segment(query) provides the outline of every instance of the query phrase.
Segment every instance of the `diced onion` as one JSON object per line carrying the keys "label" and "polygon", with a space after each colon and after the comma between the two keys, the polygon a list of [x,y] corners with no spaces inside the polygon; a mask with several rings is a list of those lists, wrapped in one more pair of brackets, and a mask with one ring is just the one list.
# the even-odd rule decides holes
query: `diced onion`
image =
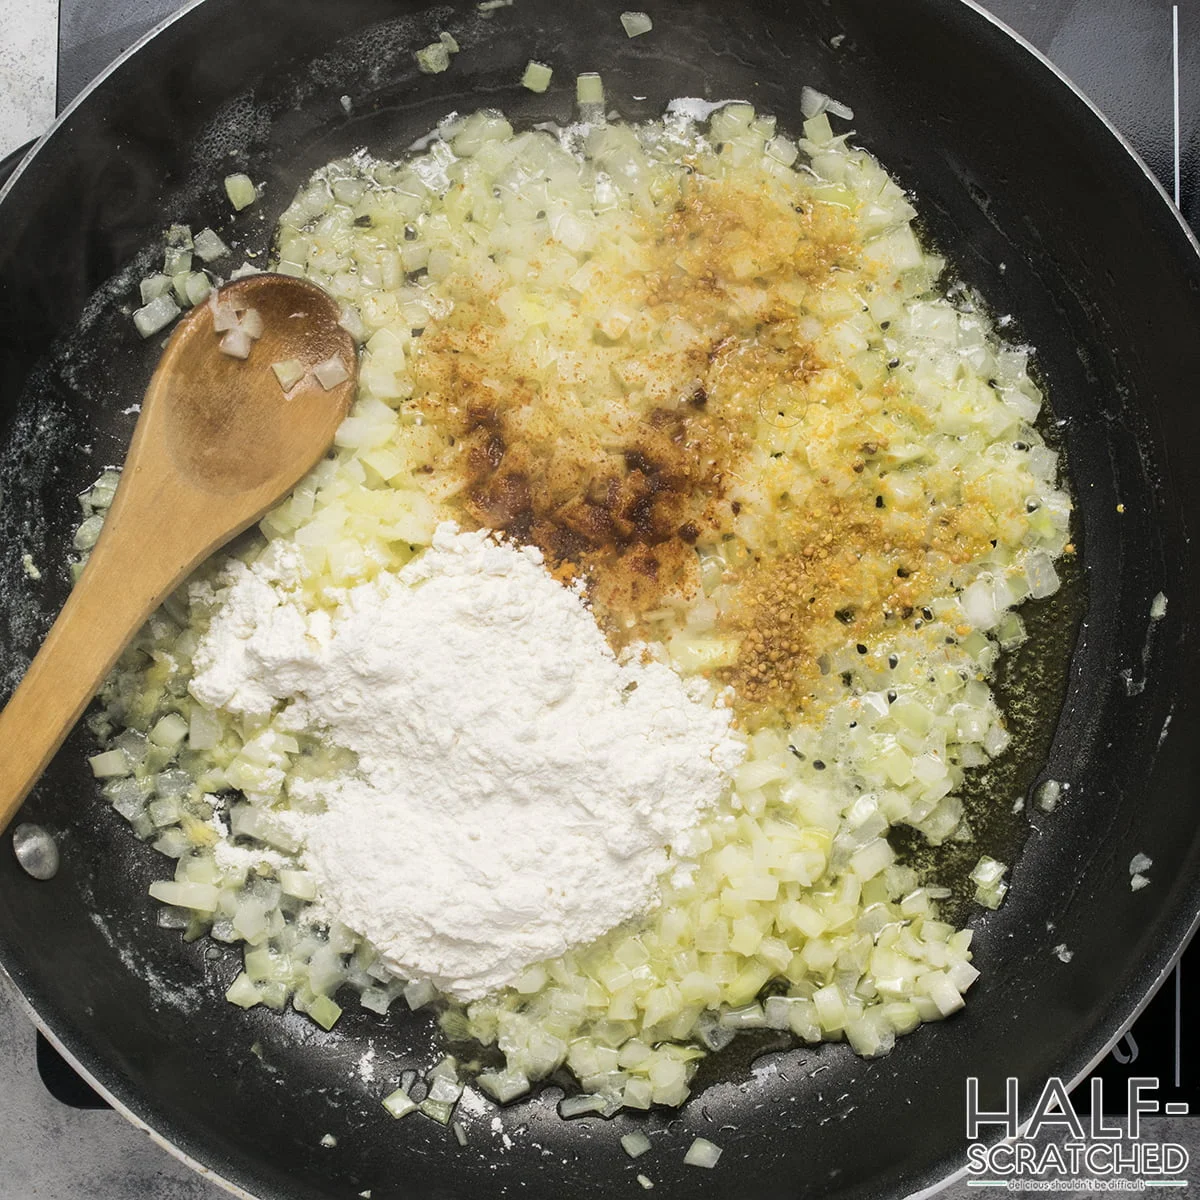
{"label": "diced onion", "polygon": [[237,310],[231,303],[221,300],[218,291],[214,290],[210,295],[208,302],[209,309],[212,313],[213,329],[215,333],[226,332],[237,328],[239,323]]}
{"label": "diced onion", "polygon": [[584,1094],[566,1097],[558,1103],[558,1114],[564,1119],[569,1119],[573,1117],[602,1111],[606,1105],[604,1097],[597,1094]]}
{"label": "diced onion", "polygon": [[248,358],[253,344],[252,338],[243,330],[239,328],[228,331],[221,340],[219,348],[222,353],[231,357],[244,360]]}
{"label": "diced onion", "polygon": [[336,355],[317,364],[313,369],[314,376],[323,389],[327,391],[350,378],[350,373],[341,357]]}
{"label": "diced onion", "polygon": [[631,1158],[636,1158],[649,1151],[652,1147],[650,1140],[643,1132],[636,1132],[622,1136],[621,1144],[627,1155]]}
{"label": "diced onion", "polygon": [[404,1117],[417,1110],[418,1106],[411,1098],[405,1090],[401,1088],[394,1091],[384,1098],[382,1105],[391,1116],[398,1119]]}
{"label": "diced onion", "polygon": [[225,994],[226,1000],[243,1008],[250,1008],[262,1002],[262,993],[257,985],[249,977],[246,973],[242,972],[237,977]]}
{"label": "diced onion", "polygon": [[581,105],[604,105],[605,95],[601,76],[596,73],[584,73],[577,76],[576,85],[576,92],[577,102]]}
{"label": "diced onion", "polygon": [[478,1085],[503,1104],[529,1091],[530,1082],[527,1076],[522,1072],[510,1068],[499,1071],[483,1071],[477,1078]]}
{"label": "diced onion", "polygon": [[172,281],[170,276],[160,273],[156,273],[141,280],[139,286],[140,294],[143,305],[147,304],[152,300],[170,291],[172,286]]}
{"label": "diced onion", "polygon": [[830,112],[837,116],[850,121],[855,117],[852,109],[836,100],[808,86],[801,88],[800,104],[802,115],[806,118],[811,118],[825,112]]}
{"label": "diced onion", "polygon": [[215,886],[208,884],[185,882],[157,881],[150,885],[149,890],[151,897],[167,904],[204,912],[211,912],[215,910],[220,898],[220,891]]}
{"label": "diced onion", "polygon": [[420,71],[431,74],[445,72],[450,64],[450,51],[444,43],[440,40],[416,51],[415,56]]}
{"label": "diced onion", "polygon": [[211,228],[205,228],[195,235],[194,242],[195,253],[205,262],[210,262],[228,253],[230,249],[219,236]]}
{"label": "diced onion", "polygon": [[547,90],[553,74],[552,69],[548,65],[531,59],[527,65],[521,79],[522,86],[535,93],[543,93]]}
{"label": "diced onion", "polygon": [[134,312],[133,318],[136,329],[143,338],[147,338],[162,330],[180,314],[181,310],[170,294],[165,292],[156,296],[145,305]]}
{"label": "diced onion", "polygon": [[654,27],[651,18],[644,12],[627,11],[620,14],[620,21],[628,37],[633,38],[648,32]]}
{"label": "diced onion", "polygon": [[262,336],[264,326],[260,311],[251,308],[244,311],[240,317],[238,327],[250,338],[256,340]]}
{"label": "diced onion", "polygon": [[120,749],[115,749],[92,756],[88,760],[95,778],[106,779],[125,777],[132,773],[132,767],[126,755]]}
{"label": "diced onion", "polygon": [[278,877],[283,894],[289,896],[303,900],[313,900],[317,894],[316,880],[310,874],[301,871],[284,869],[279,872]]}
{"label": "diced onion", "polygon": [[454,1105],[450,1103],[427,1098],[417,1106],[422,1113],[444,1126],[449,1125],[453,1111]]}
{"label": "diced onion", "polygon": [[252,180],[243,173],[234,173],[224,178],[224,186],[227,197],[235,210],[240,211],[257,201],[257,190]]}
{"label": "diced onion", "polygon": [[327,1030],[332,1029],[342,1015],[342,1009],[328,996],[319,996],[309,1005],[308,1014],[318,1025]]}
{"label": "diced onion", "polygon": [[715,1167],[722,1153],[722,1149],[707,1139],[700,1137],[694,1139],[684,1157],[685,1164],[709,1169]]}
{"label": "diced onion", "polygon": [[212,290],[212,284],[205,272],[190,272],[184,280],[184,293],[187,305],[194,306],[203,303],[208,297]]}
{"label": "diced onion", "polygon": [[177,713],[168,713],[161,718],[150,731],[148,736],[151,743],[168,749],[178,747],[188,735],[188,722]]}

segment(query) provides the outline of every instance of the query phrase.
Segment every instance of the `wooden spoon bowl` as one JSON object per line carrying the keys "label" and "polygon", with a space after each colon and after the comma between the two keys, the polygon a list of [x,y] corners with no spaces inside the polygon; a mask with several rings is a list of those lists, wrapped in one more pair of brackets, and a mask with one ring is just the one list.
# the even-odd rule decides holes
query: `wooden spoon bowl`
{"label": "wooden spoon bowl", "polygon": [[[340,325],[337,305],[322,289],[305,280],[277,274],[257,274],[232,282],[217,293],[219,306],[258,312],[263,328],[245,361],[220,351],[221,335],[214,330],[214,305],[205,303],[192,310],[175,329],[149,385],[114,499],[87,565],[23,679],[0,715],[0,833],[4,830],[130,640],[152,612],[192,570],[286,495],[327,451],[355,393],[357,359],[352,338]],[[271,365],[295,358],[306,368],[304,376],[285,393]],[[347,378],[326,390],[311,369],[335,357],[343,363]]]}

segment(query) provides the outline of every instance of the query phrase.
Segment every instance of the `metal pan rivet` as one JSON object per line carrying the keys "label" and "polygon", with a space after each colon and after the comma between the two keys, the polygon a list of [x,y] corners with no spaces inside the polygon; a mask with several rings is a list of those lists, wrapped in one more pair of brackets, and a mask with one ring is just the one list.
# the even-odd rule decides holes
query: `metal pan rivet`
{"label": "metal pan rivet", "polygon": [[54,838],[44,827],[30,823],[23,823],[15,827],[12,836],[14,853],[21,867],[32,877],[39,880],[47,880],[56,876],[60,863],[60,855]]}

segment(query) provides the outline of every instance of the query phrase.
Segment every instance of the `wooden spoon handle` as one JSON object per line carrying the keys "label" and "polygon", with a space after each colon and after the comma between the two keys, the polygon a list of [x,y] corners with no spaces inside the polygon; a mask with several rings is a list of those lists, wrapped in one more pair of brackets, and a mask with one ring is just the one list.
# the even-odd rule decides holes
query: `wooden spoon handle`
{"label": "wooden spoon handle", "polygon": [[[138,480],[125,478],[86,567],[29,668],[0,715],[0,832],[4,829],[88,705],[128,642],[194,563],[179,560],[176,523],[187,523],[195,498],[184,489],[162,487],[162,480],[138,487]],[[137,529],[139,537],[127,537],[129,528]]]}
{"label": "wooden spoon handle", "polygon": [[[327,450],[354,394],[357,366],[353,338],[341,327],[338,306],[313,283],[289,276],[261,274],[243,278],[221,289],[221,302],[236,312],[256,311],[263,326],[250,363],[221,352],[211,306],[201,304],[179,323],[150,382],[111,509],[86,568],[27,673],[0,716],[0,833],[4,829],[129,641],[152,612],[194,567],[256,520],[293,487]],[[270,365],[297,357],[310,372],[285,393]],[[342,363],[342,380],[325,384],[316,369],[336,359]]]}

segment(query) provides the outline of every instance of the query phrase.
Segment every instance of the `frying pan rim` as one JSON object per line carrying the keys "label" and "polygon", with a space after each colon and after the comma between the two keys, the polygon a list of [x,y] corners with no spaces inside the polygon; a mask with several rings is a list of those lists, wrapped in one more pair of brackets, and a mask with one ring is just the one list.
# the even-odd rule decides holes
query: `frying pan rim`
{"label": "frying pan rim", "polygon": [[122,67],[127,60],[137,53],[148,43],[176,22],[203,4],[206,0],[189,0],[180,9],[155,24],[90,80],[55,118],[43,135],[34,142],[12,172],[0,187],[0,205],[4,202],[13,186],[45,144],[56,132],[109,76]]}
{"label": "frying pan rim", "polygon": [[[188,1168],[241,1200],[261,1199],[199,1161],[142,1118],[84,1066],[47,1023],[6,968],[4,946],[0,942],[0,977],[7,983],[24,1013],[73,1070],[115,1111]],[[1200,259],[1200,239],[1188,224],[1172,198],[1135,147],[1088,95],[1036,46],[976,0],[957,0],[1004,34],[1067,87],[1111,135],[1146,178],[1175,221],[1195,255]],[[0,189],[0,206],[46,142],[107,79],[162,32],[207,1],[191,0],[149,29],[99,73],[77,94],[31,147]],[[1087,1077],[1108,1054],[1164,984],[1200,926],[1200,909],[1194,912],[1182,937],[1132,1010],[1100,1050],[1070,1079],[1069,1090]],[[969,1173],[966,1164],[927,1187],[908,1194],[904,1200],[925,1200],[938,1194]],[[1016,1136],[1022,1136],[1030,1122],[1023,1122]]]}

